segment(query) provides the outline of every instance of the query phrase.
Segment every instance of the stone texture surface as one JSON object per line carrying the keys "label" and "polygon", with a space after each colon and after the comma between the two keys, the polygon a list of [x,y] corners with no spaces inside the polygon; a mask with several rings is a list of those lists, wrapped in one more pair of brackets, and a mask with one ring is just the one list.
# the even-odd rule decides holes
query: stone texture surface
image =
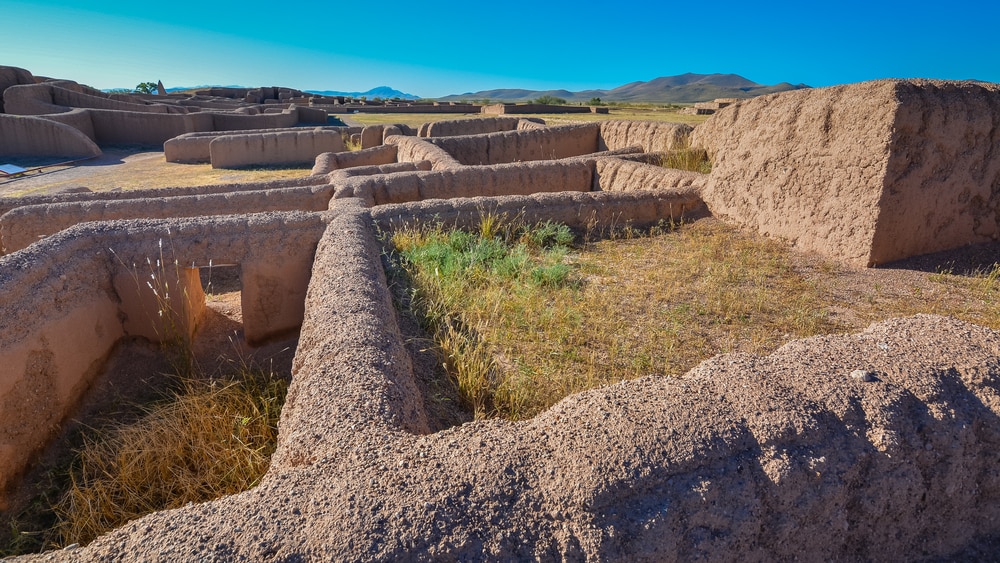
{"label": "stone texture surface", "polygon": [[43,156],[57,156],[75,158],[86,158],[101,154],[100,148],[81,131],[68,125],[37,117],[8,115],[0,113],[0,156],[20,155]]}
{"label": "stone texture surface", "polygon": [[712,211],[721,218],[796,242],[796,246],[864,267],[999,237],[1000,162],[993,154],[1000,140],[1000,86],[981,83],[888,80],[763,96],[723,109],[695,130],[694,143],[707,149],[714,160],[712,175],[704,195]]}

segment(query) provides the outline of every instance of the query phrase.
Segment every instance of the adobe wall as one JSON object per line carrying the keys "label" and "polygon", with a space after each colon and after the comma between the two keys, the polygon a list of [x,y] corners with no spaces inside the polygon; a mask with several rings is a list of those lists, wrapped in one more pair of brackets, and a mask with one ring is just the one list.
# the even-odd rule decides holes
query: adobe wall
{"label": "adobe wall", "polygon": [[1000,203],[1000,161],[992,157],[992,149],[1000,140],[1000,87],[992,84],[886,80],[758,97],[723,109],[695,130],[694,143],[707,149],[715,162],[704,196],[714,214],[728,221],[789,240],[803,250],[814,251],[861,268],[977,242],[994,240],[1000,233],[997,226]]}
{"label": "adobe wall", "polygon": [[396,145],[397,149],[397,160],[401,162],[409,162],[430,161],[433,170],[457,169],[464,166],[445,150],[420,138],[405,136],[391,136],[384,140],[386,144]]}
{"label": "adobe wall", "polygon": [[212,168],[232,168],[256,164],[275,164],[312,163],[319,154],[326,152],[343,152],[345,148],[341,134],[336,131],[313,131],[287,132],[219,136],[213,139],[210,144]]}
{"label": "adobe wall", "polygon": [[396,163],[398,149],[396,145],[389,144],[356,151],[329,152],[317,155],[311,175],[325,175],[335,170],[361,166],[376,166]]}
{"label": "adobe wall", "polygon": [[59,106],[63,112],[68,108],[78,108],[116,110],[147,113],[186,113],[186,109],[159,104],[141,104],[119,101],[105,97],[91,95],[61,87],[51,82],[47,83],[13,86],[3,92],[5,109],[7,113],[23,115],[36,115],[40,113],[53,113],[49,106]]}
{"label": "adobe wall", "polygon": [[190,163],[211,162],[210,144],[213,138],[226,135],[274,133],[291,131],[300,132],[309,130],[318,131],[336,131],[342,134],[350,132],[352,128],[335,126],[324,126],[313,128],[295,127],[264,129],[254,129],[227,131],[203,131],[186,133],[170,139],[164,142],[164,157],[169,162]]}
{"label": "adobe wall", "polygon": [[33,195],[17,197],[0,197],[0,217],[13,209],[33,205],[44,205],[74,202],[92,202],[108,200],[112,201],[187,196],[276,189],[306,186],[320,186],[328,183],[328,178],[320,176],[306,176],[306,177],[254,182],[213,184],[194,186],[141,189],[122,191],[113,191],[70,193],[65,193],[54,195]]}
{"label": "adobe wall", "polygon": [[0,113],[5,113],[3,98],[4,91],[11,86],[34,84],[35,82],[34,78],[30,72],[24,69],[18,67],[0,66]]}
{"label": "adobe wall", "polygon": [[438,223],[466,228],[477,226],[483,213],[501,214],[530,224],[551,221],[565,224],[575,229],[606,228],[655,225],[661,221],[674,221],[699,218],[708,215],[707,209],[701,200],[684,191],[584,192],[559,191],[534,193],[529,195],[508,195],[496,197],[469,197],[449,199],[430,199],[412,202],[382,205],[372,208],[370,214],[383,230],[389,231],[405,225]]}
{"label": "adobe wall", "polygon": [[[5,296],[4,314],[0,316],[0,403],[0,493],[13,482],[70,413],[119,339],[134,334],[158,339],[165,334],[151,325],[159,318],[145,288],[133,275],[147,276],[146,259],[162,257],[167,265],[177,260],[192,293],[201,293],[196,268],[213,262],[240,264],[246,340],[259,342],[295,329],[301,321],[315,247],[326,225],[320,214],[271,213],[189,220],[110,222],[78,225],[19,252],[0,258],[0,293]],[[189,321],[196,325],[199,295],[195,295]]]}
{"label": "adobe wall", "polygon": [[382,145],[385,137],[383,133],[384,126],[380,125],[372,125],[370,126],[365,126],[361,133],[361,149],[367,149]]}
{"label": "adobe wall", "polygon": [[94,129],[96,141],[100,144],[135,144],[158,145],[171,138],[187,132],[211,129],[213,115],[204,113],[178,114],[133,112],[112,110],[88,109]]}
{"label": "adobe wall", "polygon": [[368,166],[360,166],[335,170],[325,176],[331,184],[337,185],[342,180],[353,177],[402,172],[427,171],[431,170],[431,163],[428,161],[418,161],[416,162],[407,162]]}
{"label": "adobe wall", "polygon": [[36,117],[9,115],[0,113],[0,156],[24,155],[45,156],[61,156],[71,158],[82,158],[100,155],[101,149],[82,132],[68,125]]}
{"label": "adobe wall", "polygon": [[587,106],[553,105],[528,103],[526,104],[496,104],[483,106],[481,112],[485,114],[497,115],[510,114],[555,114],[578,113],[592,113],[591,107]]}
{"label": "adobe wall", "polygon": [[483,167],[472,167],[424,172],[398,173],[385,175],[354,177],[337,183],[334,199],[359,198],[370,206],[416,201],[428,199],[483,196],[521,195],[542,192],[575,191],[589,191],[592,185],[593,165],[585,162],[530,162]]}
{"label": "adobe wall", "polygon": [[489,118],[477,118],[441,121],[428,123],[426,129],[420,137],[437,137],[482,134],[514,130],[518,129],[519,118],[507,117],[493,117]]}
{"label": "adobe wall", "polygon": [[463,165],[488,165],[524,161],[557,159],[588,154],[598,150],[598,136],[599,128],[595,123],[582,125],[567,125],[535,130],[519,130],[471,136],[441,137],[430,137],[425,141],[445,150]]}
{"label": "adobe wall", "polygon": [[97,142],[97,139],[90,110],[84,109],[73,109],[59,113],[49,114],[36,117],[64,124],[79,130],[92,141]]}
{"label": "adobe wall", "polygon": [[663,152],[675,149],[684,148],[693,130],[691,126],[684,124],[665,122],[608,120],[599,123],[600,131],[597,150],[614,150],[634,146],[641,146],[645,152]]}
{"label": "adobe wall", "polygon": [[335,189],[332,185],[323,185],[212,193],[196,195],[175,195],[171,197],[153,197],[137,199],[99,200],[92,199],[16,207],[0,217],[0,249],[7,254],[17,251],[45,237],[83,222],[146,218],[157,219],[271,212],[278,211],[321,211],[326,209]]}
{"label": "adobe wall", "polygon": [[594,189],[605,191],[682,190],[700,198],[701,192],[707,184],[709,176],[705,174],[690,172],[623,160],[616,158],[595,158],[595,168]]}

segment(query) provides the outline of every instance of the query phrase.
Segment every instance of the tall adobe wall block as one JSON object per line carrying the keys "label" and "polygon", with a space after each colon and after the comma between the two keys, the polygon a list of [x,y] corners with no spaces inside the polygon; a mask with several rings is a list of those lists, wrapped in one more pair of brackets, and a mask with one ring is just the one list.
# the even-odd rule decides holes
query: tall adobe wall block
{"label": "tall adobe wall block", "polygon": [[995,154],[1000,144],[1000,85],[964,82],[886,80],[811,90],[802,90],[756,98],[722,110],[695,130],[693,144],[707,149],[715,164],[703,196],[713,213],[721,218],[793,241],[797,247],[823,254],[857,267],[875,266],[908,257],[1000,238],[1000,160]]}

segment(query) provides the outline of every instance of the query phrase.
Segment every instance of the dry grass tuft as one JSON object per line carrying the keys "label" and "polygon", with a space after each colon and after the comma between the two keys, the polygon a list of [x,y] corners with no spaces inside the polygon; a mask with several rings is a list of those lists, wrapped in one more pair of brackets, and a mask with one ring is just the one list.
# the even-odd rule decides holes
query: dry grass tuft
{"label": "dry grass tuft", "polygon": [[77,543],[83,544],[131,520],[156,511],[179,507],[191,502],[202,502],[246,490],[256,485],[267,469],[276,443],[278,418],[287,386],[284,380],[248,373],[244,378],[225,381],[184,380],[183,389],[170,400],[150,407],[138,422],[116,426],[99,436],[87,439],[74,464],[71,488],[54,507],[60,523],[56,527],[62,545]]}

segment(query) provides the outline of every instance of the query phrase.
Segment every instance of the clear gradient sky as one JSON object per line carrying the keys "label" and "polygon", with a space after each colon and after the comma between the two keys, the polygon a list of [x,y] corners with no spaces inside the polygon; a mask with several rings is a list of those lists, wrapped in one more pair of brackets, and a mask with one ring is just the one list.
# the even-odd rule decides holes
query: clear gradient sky
{"label": "clear gradient sky", "polygon": [[213,0],[123,1],[88,2],[69,0],[39,2],[0,0],[0,64],[26,68],[37,75],[71,79],[99,88],[133,87],[140,82],[162,80],[166,87],[211,84],[253,86],[274,85],[313,90],[365,91],[381,84],[427,98],[495,88],[565,89],[612,88],[629,82],[685,73],[735,73],[762,84],[789,82],[821,86],[890,77],[916,77],[1000,81],[1000,4],[994,0],[790,2],[673,2],[667,1],[601,2],[552,0],[518,3],[436,0],[430,2]]}

